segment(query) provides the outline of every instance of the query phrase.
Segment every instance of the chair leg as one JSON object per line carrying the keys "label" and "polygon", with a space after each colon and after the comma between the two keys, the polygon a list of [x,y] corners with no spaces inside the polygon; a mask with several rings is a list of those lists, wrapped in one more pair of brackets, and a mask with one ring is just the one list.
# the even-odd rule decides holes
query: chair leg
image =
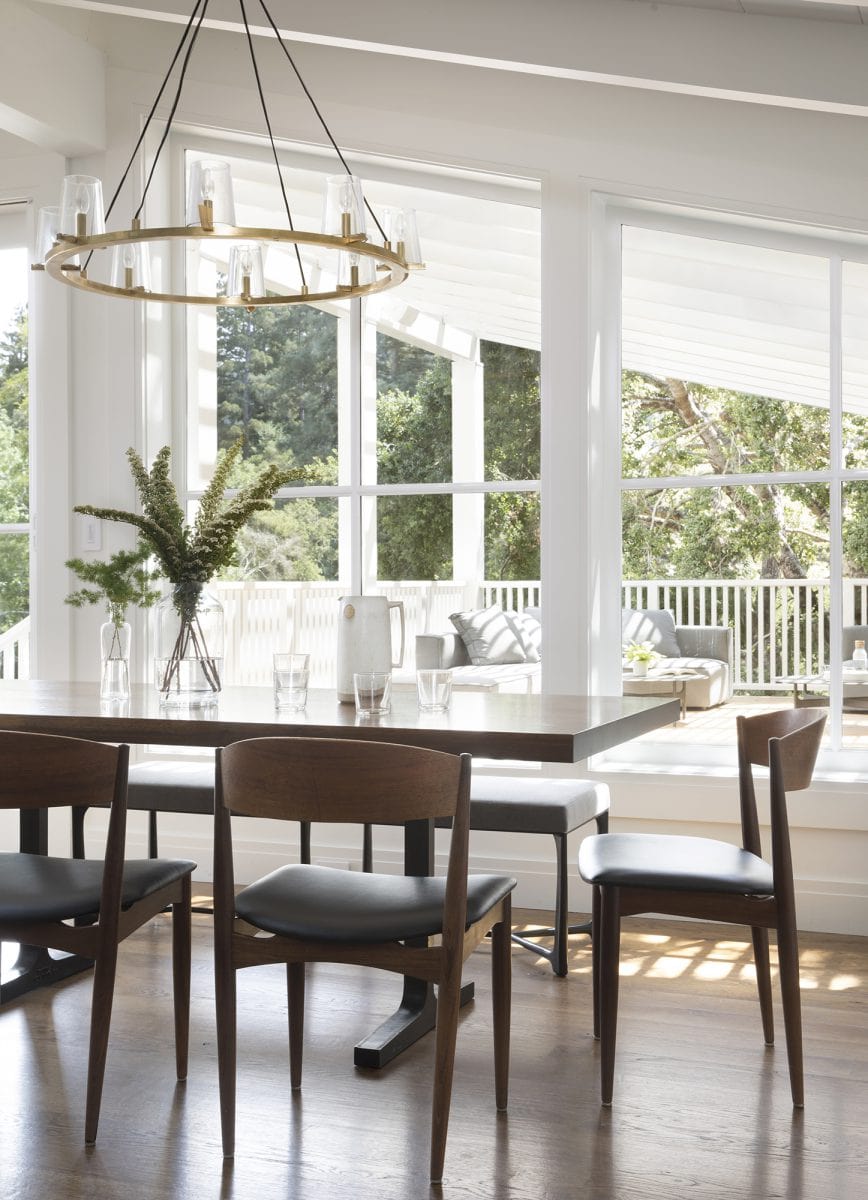
{"label": "chair leg", "polygon": [[234,1156],[235,1136],[236,1083],[236,972],[231,959],[231,951],[221,951],[219,939],[215,939],[215,994],[218,1073],[223,1154],[226,1159]]}
{"label": "chair leg", "polygon": [[118,949],[117,941],[113,941],[102,950],[95,961],[91,1020],[85,1122],[85,1144],[93,1144],[96,1140],[100,1111],[112,1009]]}
{"label": "chair leg", "polygon": [[454,967],[441,979],[437,994],[436,1037],[431,1141],[430,1178],[432,1183],[442,1182],[454,1066],[454,1058],[460,1006],[461,971],[460,956]]}
{"label": "chair leg", "polygon": [[502,920],[492,929],[492,981],[496,1106],[498,1111],[506,1111],[508,1100],[511,1001],[511,897],[507,896],[504,903]]}
{"label": "chair leg", "polygon": [[287,981],[289,1039],[290,1078],[291,1088],[295,1091],[301,1087],[303,1052],[304,1015],[305,993],[305,963],[286,963]]}
{"label": "chair leg", "polygon": [[794,1106],[798,1108],[804,1107],[803,1057],[801,1011],[799,977],[799,957],[797,933],[793,922],[778,926],[777,939],[784,1022],[792,1097]]}
{"label": "chair leg", "polygon": [[181,898],[172,905],[172,939],[175,1042],[177,1079],[182,1080],[187,1078],[188,1060],[191,974],[191,876],[187,875],[182,881]]}
{"label": "chair leg", "polygon": [[556,898],[554,924],[554,940],[552,948],[552,968],[556,976],[565,977],[568,972],[567,954],[568,944],[568,892],[566,835],[554,835],[556,851]]}
{"label": "chair leg", "polygon": [[594,939],[595,951],[599,942],[600,975],[599,982],[601,1057],[601,1089],[602,1103],[609,1106],[612,1102],[615,1058],[619,977],[620,922],[619,888],[610,886],[600,887],[600,906],[599,937]]}
{"label": "chair leg", "polygon": [[765,1044],[770,1046],[774,1044],[774,1025],[769,955],[768,930],[762,927],[752,927],[752,935],[756,976],[762,1023],[763,1033]]}
{"label": "chair leg", "polygon": [[599,886],[594,885],[592,889],[592,932],[591,936],[592,950],[592,1000],[593,1022],[593,1035],[595,1039],[600,1040],[600,944],[601,896]]}

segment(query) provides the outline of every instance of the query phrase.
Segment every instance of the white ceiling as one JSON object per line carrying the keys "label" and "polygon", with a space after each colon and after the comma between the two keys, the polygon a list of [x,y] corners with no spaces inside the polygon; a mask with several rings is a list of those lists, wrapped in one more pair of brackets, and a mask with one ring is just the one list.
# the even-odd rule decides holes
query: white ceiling
{"label": "white ceiling", "polygon": [[[813,276],[810,262],[729,248],[722,258],[716,244],[694,241],[687,256],[665,235],[648,234],[633,247],[624,281],[623,354],[624,366],[814,404],[828,403],[827,284]],[[453,195],[441,182],[426,189],[422,180],[417,187],[404,187],[401,202],[417,208],[427,271],[377,301],[386,319],[424,340],[461,345],[461,333],[539,348],[539,223],[535,194],[526,192],[518,205]],[[31,7],[113,57],[123,47],[143,64],[177,39],[178,21],[190,9],[190,0],[163,0],[159,7],[140,0],[31,0]],[[807,0],[629,0],[638,8],[712,10],[745,16],[858,25],[866,23],[868,5]],[[868,341],[860,337],[861,319],[852,329],[844,374],[848,407],[868,411],[868,394],[858,381],[868,377]],[[259,168],[251,167],[238,199],[250,216],[269,210],[272,185]],[[320,208],[312,179],[301,175],[294,185],[293,205],[315,228]],[[334,26],[328,24],[341,7],[340,0],[324,0],[303,15],[310,28],[322,11],[322,28],[334,42]],[[381,28],[384,6],[367,10],[371,38],[382,52],[387,37],[405,32]],[[237,19],[237,0],[213,0],[208,13],[217,20]],[[397,201],[395,186],[373,183],[366,189],[374,205]],[[854,313],[868,310],[868,289],[854,279],[851,297]],[[275,16],[283,22],[301,20],[283,0],[273,0]],[[548,0],[534,6],[534,16],[544,21]],[[413,28],[417,46],[425,46],[423,32]],[[578,0],[574,11],[586,10]]]}
{"label": "white ceiling", "polygon": [[789,17],[804,19],[868,24],[868,7],[846,0],[842,3],[835,0],[633,0],[638,3],[716,10],[758,16]]}

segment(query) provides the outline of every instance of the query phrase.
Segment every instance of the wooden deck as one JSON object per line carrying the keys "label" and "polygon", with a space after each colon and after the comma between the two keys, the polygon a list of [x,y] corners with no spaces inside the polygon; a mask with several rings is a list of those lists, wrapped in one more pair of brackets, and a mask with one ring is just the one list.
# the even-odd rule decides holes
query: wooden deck
{"label": "wooden deck", "polygon": [[[790,707],[793,701],[789,693],[771,696],[735,696],[725,704],[706,710],[689,710],[686,721],[660,729],[644,736],[642,740],[683,744],[685,739],[704,745],[735,745],[735,720],[738,715],[749,716]],[[845,713],[842,732],[844,749],[868,749],[868,713]]]}

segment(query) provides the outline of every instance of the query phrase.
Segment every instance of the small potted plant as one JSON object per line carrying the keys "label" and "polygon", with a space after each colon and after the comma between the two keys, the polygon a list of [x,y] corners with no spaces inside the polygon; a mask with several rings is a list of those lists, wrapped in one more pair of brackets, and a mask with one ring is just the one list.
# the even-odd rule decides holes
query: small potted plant
{"label": "small potted plant", "polygon": [[65,565],[77,575],[82,582],[89,585],[71,593],[66,598],[66,603],[76,607],[105,603],[109,619],[100,628],[101,667],[100,698],[112,700],[129,698],[129,663],[131,630],[125,614],[130,604],[147,609],[160,598],[160,591],[150,587],[146,563],[149,556],[147,547],[140,545],[135,551],[117,551],[106,561],[75,559],[68,560]]}
{"label": "small potted plant", "polygon": [[633,675],[641,677],[646,676],[650,667],[659,660],[662,656],[654,647],[650,641],[637,642],[632,641],[624,645],[623,651],[624,661],[632,666]]}

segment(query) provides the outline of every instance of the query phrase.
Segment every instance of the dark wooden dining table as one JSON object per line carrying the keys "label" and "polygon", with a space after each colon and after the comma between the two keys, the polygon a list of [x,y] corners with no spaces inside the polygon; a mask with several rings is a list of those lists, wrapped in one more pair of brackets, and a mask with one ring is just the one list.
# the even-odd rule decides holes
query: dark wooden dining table
{"label": "dark wooden dining table", "polygon": [[[680,710],[677,698],[541,695],[455,692],[447,713],[419,713],[414,691],[394,691],[391,714],[371,719],[357,716],[353,705],[338,703],[334,691],[311,690],[304,713],[275,712],[271,688],[231,687],[222,692],[215,707],[190,710],[161,708],[155,688],[134,685],[130,701],[100,702],[95,684],[36,681],[0,683],[0,729],[56,734],[117,743],[217,748],[245,738],[277,736],[344,737],[419,745],[453,753],[469,752],[477,758],[574,764],[678,719]],[[380,1067],[434,1026],[435,1001],[429,984],[407,978],[399,1010],[354,1049],[356,1065]],[[82,966],[22,946],[14,972],[16,978],[3,986],[3,1002],[31,989],[67,977]],[[47,845],[46,812],[33,809],[21,816],[20,849],[45,854]],[[405,844],[405,871],[419,874],[433,868],[433,831],[428,830],[421,842],[408,834]]]}

